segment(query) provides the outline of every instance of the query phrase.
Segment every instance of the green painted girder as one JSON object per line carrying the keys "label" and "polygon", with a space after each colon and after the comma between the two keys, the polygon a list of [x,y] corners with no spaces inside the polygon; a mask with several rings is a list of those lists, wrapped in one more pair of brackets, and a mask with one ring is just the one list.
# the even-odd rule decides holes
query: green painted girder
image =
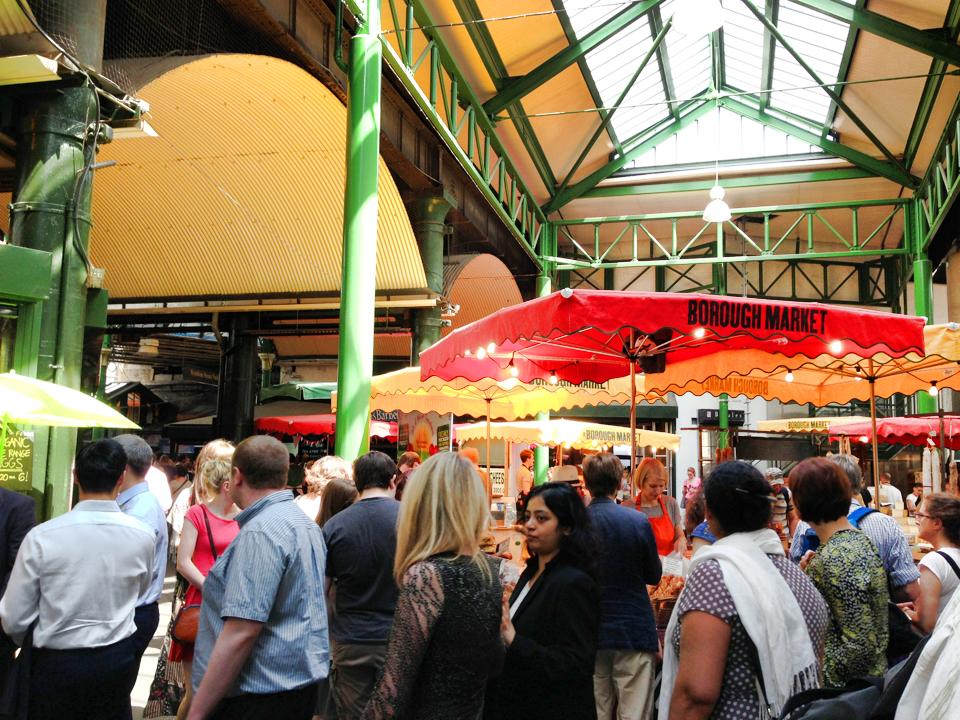
{"label": "green painted girder", "polygon": [[[933,59],[929,71],[930,75],[925,82],[918,107],[906,142],[904,154],[904,162],[907,167],[911,166],[916,156],[921,141],[926,131],[934,106],[939,94],[943,79],[942,75],[947,69],[947,63],[941,59]],[[952,0],[945,16],[944,31],[949,40],[956,43],[960,34],[960,0]]]}
{"label": "green painted girder", "polygon": [[36,302],[44,300],[48,297],[52,274],[53,258],[52,252],[4,243],[0,243],[0,299],[24,302]]}
{"label": "green painted girder", "polygon": [[[466,29],[494,85],[499,88],[507,74],[506,67],[486,24],[482,22],[482,14],[475,0],[454,0],[454,5],[466,24]],[[557,182],[549,162],[530,122],[524,114],[516,108],[510,107],[507,112],[547,191],[551,193]]]}
{"label": "green painted girder", "polygon": [[957,98],[949,121],[942,136],[929,170],[923,184],[916,194],[916,240],[918,244],[917,254],[925,256],[926,250],[939,231],[960,194],[960,98]]}
{"label": "green painted girder", "polygon": [[839,93],[822,79],[799,52],[794,48],[778,29],[751,0],[741,0],[744,4],[764,26],[779,43],[796,61],[813,80],[829,95],[832,100],[864,134],[879,151],[894,165],[908,172],[899,160],[872,131],[860,117],[843,101]]}
{"label": "green painted girder", "polygon": [[[776,41],[767,28],[764,28],[763,41],[761,78],[760,89],[767,90],[772,88],[773,67],[775,59]],[[766,0],[765,7],[765,15],[773,25],[777,25],[779,12],[779,0]],[[761,110],[765,110],[769,104],[770,93],[761,93],[759,100]]]}
{"label": "green painted girder", "polygon": [[572,44],[552,57],[524,76],[506,80],[502,89],[495,95],[485,102],[483,107],[488,116],[493,116],[542,85],[615,35],[646,15],[651,9],[660,5],[664,0],[642,0],[630,6],[590,32],[577,42]]}
{"label": "green painted girder", "polygon": [[[849,28],[847,38],[837,75],[838,81],[845,81],[847,78],[854,51],[856,47],[856,43],[859,31],[856,27],[851,25]],[[827,113],[828,122],[824,126],[824,134],[826,134],[833,125],[838,107],[832,100]],[[857,8],[863,8],[866,4],[866,0],[856,0],[855,4]],[[910,166],[909,162],[904,162],[904,167],[909,168]]]}
{"label": "green painted girder", "polygon": [[[657,57],[661,81],[665,97],[669,105],[669,112],[674,119],[679,119],[679,112],[677,98],[669,52],[666,43],[656,43],[657,49]],[[652,37],[656,39],[663,29],[664,24],[659,7],[652,9],[648,16]],[[668,19],[668,23],[672,25],[672,17]]]}
{"label": "green painted girder", "polygon": [[826,152],[846,160],[863,169],[912,189],[918,188],[920,179],[906,171],[902,167],[871,156],[782,120],[770,114],[753,107],[746,103],[734,98],[720,98],[720,104],[745,118],[751,119],[779,130],[808,144],[820,148]]}
{"label": "green painted girder", "polygon": [[715,103],[705,101],[682,110],[680,119],[672,122],[641,142],[633,146],[590,175],[555,195],[543,208],[544,212],[549,213],[558,210],[571,201],[580,197],[632,161],[674,134],[695,122],[716,107]]}
{"label": "green painted girder", "polygon": [[652,45],[645,55],[624,87],[620,95],[612,108],[604,117],[581,151],[578,157],[566,175],[563,181],[556,189],[553,195],[563,192],[601,135],[608,128],[613,117],[652,58],[662,49],[664,41],[672,23],[672,18],[665,26],[661,26],[655,37]]}
{"label": "green painted girder", "polygon": [[[433,19],[420,2],[414,2],[414,19],[416,26],[408,30],[423,33],[429,45],[419,59],[406,58],[396,51],[385,36],[381,35],[384,59],[456,159],[535,265],[540,266],[537,249],[547,224],[546,218],[498,138],[492,122],[482,109],[482,105],[460,72],[451,55],[437,35]],[[425,61],[430,62],[430,87],[425,91],[415,78],[416,69]],[[467,148],[462,147],[459,137],[464,122],[469,124]],[[448,111],[444,116],[437,110],[436,103],[441,100]],[[460,108],[466,108],[461,119],[457,120]]]}
{"label": "green painted girder", "polygon": [[[722,184],[725,189],[758,187],[869,178],[878,176],[874,173],[858,168],[841,168],[828,170],[816,170],[764,175],[733,177],[724,177]],[[630,197],[681,192],[708,191],[714,186],[714,179],[700,180],[652,183],[640,185],[626,185],[598,187],[583,194],[583,199],[591,199],[617,197]]]}
{"label": "green painted girder", "polygon": [[837,0],[795,0],[796,4],[812,9],[893,42],[953,65],[960,65],[960,47],[954,42],[950,42],[939,29],[933,32],[921,30],[893,19],[866,9],[846,4]]}

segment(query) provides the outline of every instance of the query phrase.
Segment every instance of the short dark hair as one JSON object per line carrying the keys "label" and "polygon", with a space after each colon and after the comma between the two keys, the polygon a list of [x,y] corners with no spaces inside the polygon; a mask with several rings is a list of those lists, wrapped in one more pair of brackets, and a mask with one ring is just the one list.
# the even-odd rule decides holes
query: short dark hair
{"label": "short dark hair", "polygon": [[249,486],[256,489],[284,489],[287,485],[289,470],[289,452],[285,445],[275,438],[265,435],[255,435],[247,438],[237,445],[232,457],[232,466],[241,472]]}
{"label": "short dark hair", "polygon": [[116,486],[124,472],[128,462],[126,454],[121,444],[112,439],[102,439],[92,442],[81,449],[76,458],[74,467],[77,481],[83,491],[89,493],[102,493],[111,492]]}
{"label": "short dark hair", "polygon": [[607,497],[619,488],[623,474],[623,466],[618,457],[610,453],[600,453],[586,458],[583,468],[586,487],[594,497]]}
{"label": "short dark hair", "polygon": [[711,472],[705,485],[704,494],[707,508],[725,535],[741,532],[751,532],[768,526],[772,513],[772,488],[757,468],[743,461],[732,460],[719,464]]}
{"label": "short dark hair", "polygon": [[145,476],[153,463],[153,452],[149,445],[144,439],[139,436],[131,434],[122,434],[113,438],[123,449],[127,458],[126,465],[130,467],[137,475],[141,477]]}
{"label": "short dark hair", "polygon": [[526,461],[534,457],[534,452],[528,449],[520,450],[519,456],[521,463]]}
{"label": "short dark hair", "polygon": [[559,527],[568,530],[561,538],[560,551],[570,563],[597,579],[597,571],[596,560],[598,556],[599,545],[583,500],[570,484],[565,482],[548,482],[533,488],[527,501],[527,508],[535,497],[540,496],[547,507],[557,518]]}
{"label": "short dark hair", "polygon": [[390,457],[380,451],[371,451],[356,459],[353,468],[354,482],[358,492],[362,493],[366,488],[380,488],[387,489],[398,473],[398,466]]}
{"label": "short dark hair", "polygon": [[912,489],[918,488],[918,487],[922,489],[923,487],[923,483],[921,482],[915,482],[911,485]]}
{"label": "short dark hair", "polygon": [[795,503],[801,518],[808,523],[818,523],[831,522],[848,515],[852,491],[848,478],[838,465],[825,458],[815,457],[800,462],[791,473],[791,487]]}

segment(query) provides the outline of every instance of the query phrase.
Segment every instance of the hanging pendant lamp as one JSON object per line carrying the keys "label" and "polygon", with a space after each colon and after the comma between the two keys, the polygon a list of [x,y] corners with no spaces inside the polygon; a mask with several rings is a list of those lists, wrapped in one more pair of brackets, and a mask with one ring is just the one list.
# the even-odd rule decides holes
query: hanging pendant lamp
{"label": "hanging pendant lamp", "polygon": [[710,191],[710,200],[703,212],[703,220],[706,222],[719,223],[729,221],[732,217],[730,208],[724,199],[725,192],[719,183],[720,125],[720,109],[718,104],[717,109],[717,136],[715,148],[715,184]]}

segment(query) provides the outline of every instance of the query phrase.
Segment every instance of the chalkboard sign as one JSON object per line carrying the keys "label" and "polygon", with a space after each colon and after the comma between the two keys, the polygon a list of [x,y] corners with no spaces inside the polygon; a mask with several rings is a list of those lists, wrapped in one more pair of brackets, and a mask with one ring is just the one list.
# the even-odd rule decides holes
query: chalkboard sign
{"label": "chalkboard sign", "polygon": [[34,436],[33,432],[22,432],[8,427],[5,443],[5,452],[3,460],[0,464],[0,486],[14,491],[27,491],[31,489],[32,483]]}

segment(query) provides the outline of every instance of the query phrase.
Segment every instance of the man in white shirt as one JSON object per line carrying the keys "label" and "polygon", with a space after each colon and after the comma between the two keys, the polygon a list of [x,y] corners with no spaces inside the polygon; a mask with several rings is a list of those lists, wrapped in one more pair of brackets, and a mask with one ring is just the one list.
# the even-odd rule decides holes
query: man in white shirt
{"label": "man in white shirt", "polygon": [[29,717],[33,720],[51,720],[67,717],[125,720],[130,718],[129,695],[137,675],[134,612],[138,597],[150,587],[154,555],[153,532],[137,520],[122,513],[116,501],[126,465],[126,454],[117,442],[105,438],[82,449],[75,462],[74,478],[79,487],[80,502],[68,513],[39,525],[29,532],[21,545],[6,592],[0,602],[0,619],[4,629],[19,645],[33,626]]}
{"label": "man in white shirt", "polygon": [[891,484],[891,475],[887,472],[880,473],[880,500],[881,506],[885,505],[894,508],[903,505],[903,497],[901,491]]}

